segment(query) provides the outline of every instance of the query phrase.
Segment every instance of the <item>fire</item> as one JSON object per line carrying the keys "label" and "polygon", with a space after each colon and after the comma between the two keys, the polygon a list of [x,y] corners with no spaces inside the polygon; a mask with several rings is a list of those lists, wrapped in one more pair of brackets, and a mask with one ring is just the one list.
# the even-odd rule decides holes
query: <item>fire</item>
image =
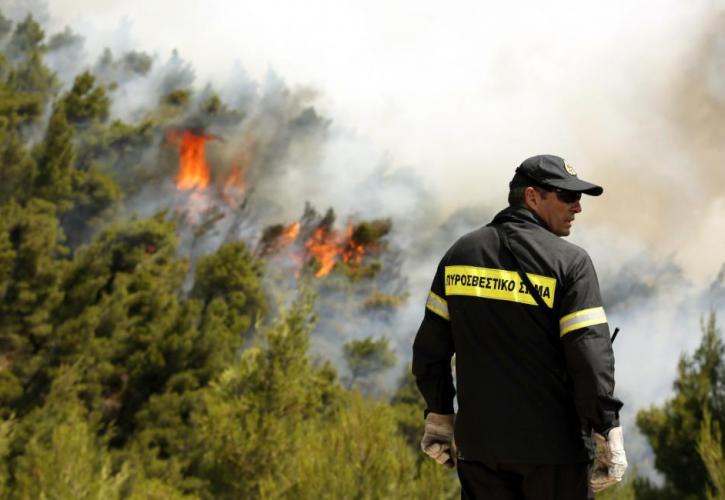
{"label": "fire", "polygon": [[315,277],[322,277],[328,274],[333,268],[336,262],[336,259],[339,253],[339,245],[334,236],[336,236],[329,229],[322,227],[314,230],[311,236],[305,244],[306,250],[316,259],[320,266],[317,272],[315,273]]}
{"label": "fire", "polygon": [[349,223],[344,236],[326,227],[320,227],[314,230],[311,236],[305,244],[305,248],[310,255],[317,261],[319,268],[315,274],[315,277],[320,278],[325,276],[331,272],[337,262],[340,261],[352,266],[356,266],[360,265],[365,254],[365,246],[354,241],[352,237],[353,229],[353,225]]}
{"label": "fire", "polygon": [[185,130],[181,132],[173,131],[168,134],[168,138],[169,142],[179,145],[180,166],[178,175],[176,179],[176,187],[181,190],[202,189],[206,188],[210,179],[210,169],[206,161],[205,154],[205,146],[207,142],[215,138],[215,136],[204,134],[196,134],[188,130]]}
{"label": "fire", "polygon": [[281,236],[281,239],[284,245],[286,245],[292,242],[296,239],[299,234],[300,230],[300,222],[295,222],[288,226],[283,232]]}
{"label": "fire", "polygon": [[351,265],[360,265],[365,254],[365,246],[356,242],[352,237],[353,231],[353,224],[348,224],[346,231],[346,238],[345,236],[346,244],[342,252],[342,258],[345,263]]}

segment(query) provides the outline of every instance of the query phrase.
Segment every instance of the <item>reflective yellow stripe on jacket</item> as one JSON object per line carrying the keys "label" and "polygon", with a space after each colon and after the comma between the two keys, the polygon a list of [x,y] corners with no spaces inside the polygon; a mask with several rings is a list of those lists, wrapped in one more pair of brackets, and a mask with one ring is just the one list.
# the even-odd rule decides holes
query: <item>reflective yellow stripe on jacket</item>
{"label": "reflective yellow stripe on jacket", "polygon": [[607,323],[606,315],[603,307],[595,307],[593,308],[583,309],[567,315],[560,319],[560,336],[563,336],[572,331],[589,326]]}
{"label": "reflective yellow stripe on jacket", "polygon": [[430,290],[426,305],[427,308],[436,314],[449,321],[449,316],[447,304],[447,301]]}
{"label": "reflective yellow stripe on jacket", "polygon": [[[537,302],[529,293],[525,284],[516,271],[472,266],[445,266],[445,292],[447,296],[456,295],[470,296],[482,298],[515,302],[537,306]],[[557,282],[555,278],[530,273],[526,273],[529,279],[537,290],[543,301],[549,308],[553,308],[556,286]]]}

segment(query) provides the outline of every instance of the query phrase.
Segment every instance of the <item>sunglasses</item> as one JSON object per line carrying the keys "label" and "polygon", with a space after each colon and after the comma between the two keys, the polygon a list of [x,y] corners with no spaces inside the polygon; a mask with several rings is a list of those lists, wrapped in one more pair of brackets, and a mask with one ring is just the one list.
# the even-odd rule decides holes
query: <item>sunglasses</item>
{"label": "sunglasses", "polygon": [[572,204],[577,202],[581,199],[582,193],[573,191],[564,190],[557,188],[542,187],[538,187],[538,189],[548,192],[554,192],[560,202],[568,204]]}
{"label": "sunglasses", "polygon": [[583,193],[579,192],[556,189],[552,190],[555,192],[558,199],[563,203],[572,204],[579,201]]}

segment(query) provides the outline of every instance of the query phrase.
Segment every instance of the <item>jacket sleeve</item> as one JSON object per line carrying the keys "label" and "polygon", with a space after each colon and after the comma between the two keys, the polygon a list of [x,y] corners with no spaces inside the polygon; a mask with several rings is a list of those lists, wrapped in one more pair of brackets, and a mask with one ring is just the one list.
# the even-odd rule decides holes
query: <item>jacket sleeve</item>
{"label": "jacket sleeve", "polygon": [[619,412],[623,403],[614,396],[614,359],[606,315],[602,303],[598,281],[593,265],[588,255],[584,253],[576,262],[566,280],[560,307],[559,331],[564,350],[567,369],[573,385],[575,405],[581,420],[596,431],[606,435],[609,429],[619,425]]}
{"label": "jacket sleeve", "polygon": [[450,414],[454,413],[453,400],[455,393],[451,369],[451,359],[454,353],[454,345],[451,332],[450,320],[443,279],[443,266],[439,265],[426,301],[425,314],[414,341],[412,369],[419,389],[426,403],[426,413],[431,412],[442,414]]}

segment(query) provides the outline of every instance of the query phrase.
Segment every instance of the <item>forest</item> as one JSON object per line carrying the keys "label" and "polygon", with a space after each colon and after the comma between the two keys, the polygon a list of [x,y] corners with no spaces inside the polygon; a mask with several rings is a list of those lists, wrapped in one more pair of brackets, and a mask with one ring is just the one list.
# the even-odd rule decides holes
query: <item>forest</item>
{"label": "forest", "polygon": [[[333,207],[321,212],[309,203],[297,220],[285,219],[275,190],[291,155],[313,158],[330,122],[301,96],[281,86],[267,94],[244,89],[229,103],[210,86],[197,90],[186,76],[190,65],[177,58],[169,71],[154,81],[154,103],[129,111],[123,101],[153,77],[156,59],[141,50],[115,54],[108,50],[92,65],[65,81],[53,66],[73,52],[79,38],[71,29],[51,34],[30,15],[14,22],[0,13],[0,497],[12,499],[240,499],[311,498],[400,499],[446,499],[460,496],[456,476],[420,452],[424,405],[407,366],[400,365],[384,327],[392,311],[408,300],[407,285],[398,268],[402,249],[391,240],[395,230],[389,218],[353,219],[340,223]],[[725,499],[725,349],[715,313],[704,313],[698,350],[681,355],[671,397],[661,405],[640,410],[635,422],[650,443],[662,482],[640,476],[633,462],[624,481],[597,498],[668,499]],[[364,338],[349,337],[352,328],[375,332]],[[328,349],[310,349],[315,341]]]}

